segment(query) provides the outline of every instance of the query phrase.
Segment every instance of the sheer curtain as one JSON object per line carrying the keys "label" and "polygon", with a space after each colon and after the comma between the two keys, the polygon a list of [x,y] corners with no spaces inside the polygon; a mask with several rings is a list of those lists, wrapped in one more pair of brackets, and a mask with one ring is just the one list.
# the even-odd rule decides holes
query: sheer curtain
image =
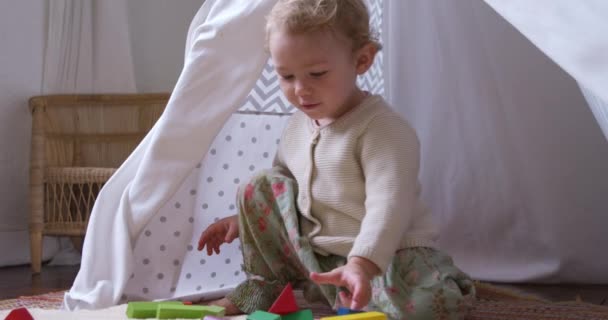
{"label": "sheer curtain", "polygon": [[[454,256],[456,263],[477,279],[497,281],[608,283],[608,258],[598,255],[594,244],[608,242],[606,231],[608,206],[605,197],[608,186],[608,145],[575,80],[484,2],[469,0],[449,1],[387,1],[386,11],[387,91],[390,102],[416,127],[422,146],[421,177],[424,197],[441,228],[441,247]],[[596,94],[603,77],[597,82],[582,82]]]}
{"label": "sheer curtain", "polygon": [[[99,0],[48,0],[46,4],[47,10],[47,29],[43,65],[42,94],[110,93],[127,93],[136,91],[127,17],[126,0],[103,1]],[[54,255],[51,264],[76,264],[80,262],[80,256],[68,239],[58,239],[61,248],[58,253],[53,253],[57,249],[46,241],[44,247],[46,255]]]}
{"label": "sheer curtain", "polygon": [[48,0],[47,4],[48,12],[48,28],[44,58],[44,68],[42,88],[44,94],[65,93],[98,93],[105,92],[120,93],[135,92],[135,84],[127,18],[126,0],[101,1],[97,0]]}

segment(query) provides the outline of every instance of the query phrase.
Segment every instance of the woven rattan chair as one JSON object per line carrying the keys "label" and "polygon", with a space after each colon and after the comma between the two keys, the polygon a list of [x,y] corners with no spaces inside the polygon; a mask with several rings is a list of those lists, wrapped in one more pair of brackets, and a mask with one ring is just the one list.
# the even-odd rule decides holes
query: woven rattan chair
{"label": "woven rattan chair", "polygon": [[30,171],[29,224],[32,273],[39,273],[41,268],[42,248],[42,239],[43,235],[68,236],[81,239],[84,235],[93,204],[100,189],[109,178],[140,142],[157,120],[164,109],[170,94],[122,94],[120,95],[56,95],[32,97],[29,102],[33,118],[32,129]]}

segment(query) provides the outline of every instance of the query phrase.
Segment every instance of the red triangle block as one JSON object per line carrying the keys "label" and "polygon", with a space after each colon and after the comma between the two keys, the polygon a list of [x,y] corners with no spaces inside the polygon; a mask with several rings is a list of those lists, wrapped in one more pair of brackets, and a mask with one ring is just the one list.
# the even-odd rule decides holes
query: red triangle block
{"label": "red triangle block", "polygon": [[292,288],[291,283],[288,283],[268,311],[268,312],[276,314],[283,315],[295,312],[299,310]]}
{"label": "red triangle block", "polygon": [[30,313],[29,312],[26,308],[20,308],[12,310],[5,319],[6,320],[34,320]]}

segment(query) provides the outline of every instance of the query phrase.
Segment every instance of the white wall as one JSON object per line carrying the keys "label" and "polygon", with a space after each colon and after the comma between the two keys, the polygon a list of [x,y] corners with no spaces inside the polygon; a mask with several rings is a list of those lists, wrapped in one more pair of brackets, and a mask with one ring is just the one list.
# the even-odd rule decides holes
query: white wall
{"label": "white wall", "polygon": [[0,186],[0,206],[3,218],[0,225],[13,229],[25,226],[26,216],[22,206],[25,201],[28,181],[24,178],[28,170],[30,127],[30,116],[27,106],[27,98],[40,92],[42,63],[43,9],[42,0],[12,2],[0,2],[0,39],[2,46],[0,53],[0,148],[0,174],[2,178]]}
{"label": "white wall", "polygon": [[[27,230],[30,138],[31,132],[31,116],[28,110],[27,101],[29,97],[40,94],[41,88],[46,21],[45,12],[45,0],[29,0],[27,1],[0,1],[0,208],[0,266],[24,263],[29,263],[29,240]],[[190,22],[204,0],[183,0],[175,1],[153,0],[128,0],[128,11],[133,58],[138,92],[171,91],[182,69],[186,33]],[[45,258],[49,258],[57,249],[57,242],[47,237],[45,241]]]}
{"label": "white wall", "polygon": [[171,91],[177,80],[183,65],[184,49],[187,31],[191,20],[204,1],[200,0],[181,0],[177,1],[155,0],[128,0],[128,5],[133,59],[136,82],[138,92],[152,92]]}
{"label": "white wall", "polygon": [[[27,229],[28,214],[27,205],[31,119],[27,103],[28,98],[40,93],[42,70],[44,23],[44,0],[32,0],[30,1],[0,1],[0,8],[0,184],[0,253],[0,265],[18,263],[29,261],[29,243]],[[49,251],[53,251],[49,243],[44,243]]]}

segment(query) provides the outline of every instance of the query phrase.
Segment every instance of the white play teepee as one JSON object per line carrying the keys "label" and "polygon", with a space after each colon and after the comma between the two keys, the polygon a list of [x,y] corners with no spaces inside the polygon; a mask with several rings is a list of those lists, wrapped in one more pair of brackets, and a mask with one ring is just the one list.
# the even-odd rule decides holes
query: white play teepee
{"label": "white play teepee", "polygon": [[[601,0],[586,0],[574,4],[568,0],[500,0],[444,2],[383,0],[368,0],[374,26],[383,33],[385,48],[373,68],[359,83],[370,91],[383,94],[416,126],[423,147],[421,178],[425,197],[442,229],[442,246],[455,257],[457,264],[477,279],[499,281],[555,281],[608,282],[604,271],[608,263],[594,246],[608,239],[604,233],[608,204],[602,199],[608,190],[608,145],[576,85],[580,85],[599,123],[606,128],[608,121],[608,24],[601,14],[608,15],[608,5]],[[265,17],[275,0],[207,0],[192,22],[188,36],[185,65],[166,110],[155,127],[103,189],[90,220],[83,252],[82,267],[70,292],[66,294],[64,306],[69,309],[106,307],[128,300],[210,297],[222,295],[245,277],[240,270],[238,243],[226,246],[221,256],[208,257],[195,249],[200,231],[214,219],[235,213],[234,198],[236,187],[256,170],[270,165],[283,126],[292,109],[282,98],[268,56],[263,47]],[[543,55],[495,13],[501,14],[547,55]],[[549,56],[578,82],[573,81],[545,56]],[[568,123],[574,117],[584,123]],[[547,73],[546,82],[537,79]],[[565,91],[549,92],[553,87]]]}

